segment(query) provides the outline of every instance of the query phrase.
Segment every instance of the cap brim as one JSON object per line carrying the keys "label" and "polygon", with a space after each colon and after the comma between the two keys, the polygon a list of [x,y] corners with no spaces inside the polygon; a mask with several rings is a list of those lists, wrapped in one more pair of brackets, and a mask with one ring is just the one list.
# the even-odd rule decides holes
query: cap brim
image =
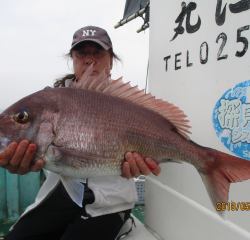
{"label": "cap brim", "polygon": [[78,42],[73,45],[70,49],[70,51],[76,46],[80,43],[86,41],[90,41],[95,42],[102,46],[105,50],[108,50],[112,47],[110,46],[109,46],[96,39],[94,39],[88,38],[90,39],[86,39]]}

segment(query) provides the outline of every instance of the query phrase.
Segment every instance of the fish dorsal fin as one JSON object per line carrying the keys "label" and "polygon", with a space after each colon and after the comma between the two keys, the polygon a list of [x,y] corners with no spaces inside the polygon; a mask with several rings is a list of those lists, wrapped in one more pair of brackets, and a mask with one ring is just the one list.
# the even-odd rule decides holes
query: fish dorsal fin
{"label": "fish dorsal fin", "polygon": [[133,102],[143,106],[153,111],[158,113],[173,124],[177,128],[178,132],[184,136],[189,139],[189,136],[187,135],[192,133],[187,129],[192,128],[187,124],[189,121],[184,119],[187,117],[179,108],[168,102],[161,99],[156,99],[151,93],[145,94],[143,90],[139,90],[137,86],[131,87],[129,82],[127,83],[123,83],[122,78],[115,80],[111,80],[110,75],[108,77],[105,73],[105,69],[96,76],[89,76],[94,72],[95,68],[92,63],[78,81],[74,81],[71,85],[71,87],[76,88],[82,88],[101,92],[122,98]]}

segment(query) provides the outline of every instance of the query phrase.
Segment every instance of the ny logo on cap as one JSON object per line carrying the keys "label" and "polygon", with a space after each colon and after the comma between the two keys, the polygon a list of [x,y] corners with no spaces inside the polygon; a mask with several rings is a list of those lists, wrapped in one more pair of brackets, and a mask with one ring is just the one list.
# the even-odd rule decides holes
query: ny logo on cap
{"label": "ny logo on cap", "polygon": [[83,30],[83,35],[81,36],[89,36],[90,33],[90,31],[93,37],[94,35],[96,31],[97,30]]}

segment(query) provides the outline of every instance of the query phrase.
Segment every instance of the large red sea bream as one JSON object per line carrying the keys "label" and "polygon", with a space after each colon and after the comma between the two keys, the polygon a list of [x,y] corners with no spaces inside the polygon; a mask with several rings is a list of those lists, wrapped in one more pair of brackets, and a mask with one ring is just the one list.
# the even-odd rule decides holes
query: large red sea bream
{"label": "large red sea bream", "polygon": [[199,173],[210,197],[215,207],[217,202],[227,202],[230,183],[250,179],[250,162],[212,149],[200,146],[189,139],[187,135],[189,126],[182,111],[173,105],[161,100],[157,100],[150,94],[145,94],[136,87],[131,88],[129,84],[124,84],[121,79],[114,81],[103,72],[97,77],[89,77],[94,67],[90,66],[86,71],[79,82],[74,82],[70,88],[61,88],[47,89],[37,92],[22,99],[11,106],[0,115],[0,129],[1,153],[11,141],[21,142],[24,138],[37,145],[37,151],[33,161],[40,159],[45,161],[44,168],[59,174],[63,183],[73,200],[81,206],[81,179],[109,175],[121,175],[126,152],[137,152],[144,157],[152,157],[158,164],[171,161],[175,162],[184,161],[193,165]]}

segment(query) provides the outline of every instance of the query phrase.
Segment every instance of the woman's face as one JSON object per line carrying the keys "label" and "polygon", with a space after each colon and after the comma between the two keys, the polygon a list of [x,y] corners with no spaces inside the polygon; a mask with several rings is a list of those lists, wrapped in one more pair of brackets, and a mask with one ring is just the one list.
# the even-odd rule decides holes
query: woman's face
{"label": "woman's face", "polygon": [[74,71],[76,79],[80,79],[82,75],[93,62],[95,67],[98,64],[93,73],[90,75],[94,76],[97,75],[105,68],[106,68],[105,72],[108,76],[109,75],[113,65],[113,62],[110,55],[110,52],[104,49],[98,44],[94,42],[89,41],[85,41],[87,42],[80,43],[76,50],[72,50],[72,54]]}

